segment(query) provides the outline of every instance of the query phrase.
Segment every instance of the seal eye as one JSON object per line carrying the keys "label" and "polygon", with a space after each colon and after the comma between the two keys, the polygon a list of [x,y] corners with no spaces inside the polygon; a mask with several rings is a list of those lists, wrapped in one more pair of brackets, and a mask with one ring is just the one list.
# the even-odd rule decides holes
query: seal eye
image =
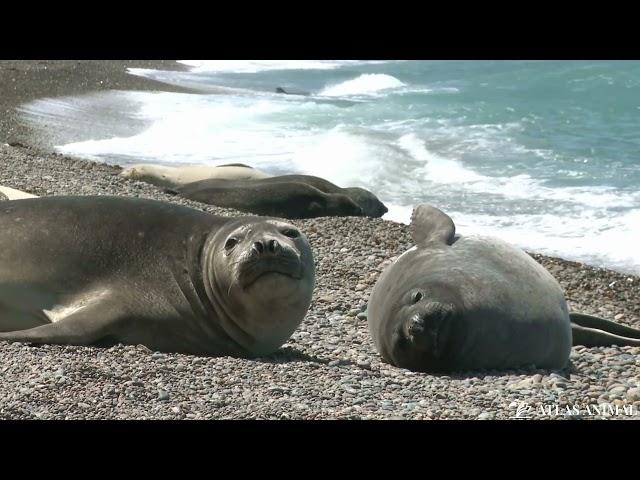
{"label": "seal eye", "polygon": [[301,235],[300,234],[297,230],[293,229],[286,229],[281,232],[284,236],[285,236],[289,238],[297,238]]}
{"label": "seal eye", "polygon": [[238,239],[234,237],[231,237],[227,239],[227,240],[224,247],[227,251],[231,250],[237,245],[239,241]]}
{"label": "seal eye", "polygon": [[424,296],[422,292],[418,291],[417,291],[412,294],[411,299],[412,303],[415,304],[419,302],[423,297]]}

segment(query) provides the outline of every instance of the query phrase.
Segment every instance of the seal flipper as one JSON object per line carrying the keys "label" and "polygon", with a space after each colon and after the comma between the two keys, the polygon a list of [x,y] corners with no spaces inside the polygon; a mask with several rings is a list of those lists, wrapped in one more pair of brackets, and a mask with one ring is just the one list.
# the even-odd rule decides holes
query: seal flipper
{"label": "seal flipper", "polygon": [[414,208],[411,219],[411,234],[414,241],[418,246],[423,246],[432,242],[440,242],[449,245],[453,243],[455,235],[455,225],[450,217],[440,210],[429,205],[423,204]]}
{"label": "seal flipper", "polygon": [[75,312],[56,322],[27,329],[8,332],[0,332],[0,341],[21,342],[39,344],[91,345],[99,342],[108,337],[112,338],[116,332],[117,326],[123,318],[121,314],[122,310],[121,306],[113,297],[93,303]]}
{"label": "seal flipper", "polygon": [[621,346],[640,346],[640,339],[631,338],[617,335],[599,329],[580,326],[572,323],[572,331],[573,345],[580,345],[588,347],[605,346],[610,346],[614,345]]}
{"label": "seal flipper", "polygon": [[20,285],[14,285],[0,284],[0,332],[8,332],[20,329],[27,329],[47,324],[51,321],[39,306],[55,304],[55,296],[45,290],[36,288],[30,288]]}
{"label": "seal flipper", "polygon": [[583,327],[600,330],[609,333],[622,337],[626,337],[634,339],[640,339],[640,330],[636,329],[599,317],[581,313],[570,313],[570,319],[573,324]]}

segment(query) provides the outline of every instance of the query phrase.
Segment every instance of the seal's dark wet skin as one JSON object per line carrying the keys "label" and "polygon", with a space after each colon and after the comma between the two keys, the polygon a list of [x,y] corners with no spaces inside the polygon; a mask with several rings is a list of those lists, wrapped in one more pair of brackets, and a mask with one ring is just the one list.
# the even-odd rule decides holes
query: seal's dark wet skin
{"label": "seal's dark wet skin", "polygon": [[388,211],[387,207],[372,193],[360,187],[342,188],[322,178],[308,175],[284,175],[254,180],[225,180],[211,179],[188,183],[179,188],[167,189],[166,193],[177,194],[190,199],[225,207],[229,207],[264,215],[279,216],[285,218],[312,218],[322,216],[359,216],[380,217]]}

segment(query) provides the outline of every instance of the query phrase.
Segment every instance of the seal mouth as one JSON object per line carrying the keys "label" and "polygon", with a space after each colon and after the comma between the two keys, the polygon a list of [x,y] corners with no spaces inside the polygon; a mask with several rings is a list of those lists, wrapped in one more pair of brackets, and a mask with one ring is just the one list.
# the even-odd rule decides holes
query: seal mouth
{"label": "seal mouth", "polygon": [[434,356],[438,356],[441,352],[439,338],[443,322],[441,318],[427,318],[426,320],[424,315],[416,314],[409,320],[407,328],[407,337],[409,341],[421,350],[428,351]]}
{"label": "seal mouth", "polygon": [[298,257],[289,254],[283,255],[257,258],[253,257],[242,263],[239,270],[240,285],[245,289],[251,286],[264,276],[275,274],[285,276],[297,280],[302,279],[302,267]]}

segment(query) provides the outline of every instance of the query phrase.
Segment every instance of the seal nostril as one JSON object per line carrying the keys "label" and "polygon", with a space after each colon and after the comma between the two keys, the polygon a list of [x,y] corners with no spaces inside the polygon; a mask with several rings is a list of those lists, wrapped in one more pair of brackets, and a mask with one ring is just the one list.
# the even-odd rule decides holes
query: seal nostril
{"label": "seal nostril", "polygon": [[413,336],[423,333],[425,329],[424,320],[421,316],[416,316],[412,318],[408,328],[409,334]]}
{"label": "seal nostril", "polygon": [[278,241],[274,239],[273,239],[268,242],[269,251],[272,253],[276,253],[279,251],[280,247],[280,245]]}
{"label": "seal nostril", "polygon": [[260,254],[262,254],[264,250],[264,246],[262,242],[260,241],[256,241],[253,245],[253,250]]}

